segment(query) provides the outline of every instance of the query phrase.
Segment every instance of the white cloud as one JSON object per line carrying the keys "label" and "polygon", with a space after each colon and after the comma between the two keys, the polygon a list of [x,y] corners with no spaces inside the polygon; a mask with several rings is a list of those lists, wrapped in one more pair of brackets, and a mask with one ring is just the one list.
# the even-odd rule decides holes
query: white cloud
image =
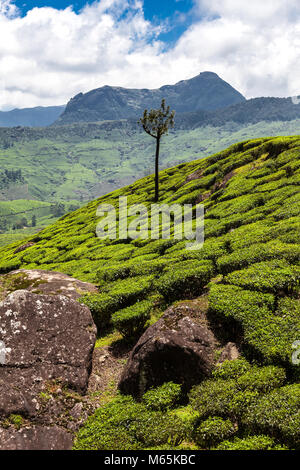
{"label": "white cloud", "polygon": [[202,16],[202,20],[194,24],[180,40],[173,52],[174,57],[182,57],[185,51],[185,61],[191,63],[194,59],[197,68],[212,70],[216,72],[238,89],[248,97],[259,96],[284,96],[300,94],[300,5],[298,0],[253,0],[249,2],[242,2],[238,0],[197,0],[198,11]]}
{"label": "white cloud", "polygon": [[0,14],[9,18],[15,17],[18,13],[18,8],[13,4],[11,0],[1,0],[0,3]]}
{"label": "white cloud", "polygon": [[77,93],[108,84],[131,87],[148,87],[153,88],[193,76],[204,70],[214,71],[237,88],[248,97],[257,96],[284,96],[300,94],[300,3],[296,0],[253,0],[249,3],[238,0],[195,0],[194,23],[182,36],[172,49],[164,50],[162,43],[157,40],[159,29],[144,19],[141,0],[102,0],[86,7],[77,15],[70,7],[64,10],[56,10],[52,8],[34,8],[24,17],[19,17],[16,9],[9,0],[0,0],[0,84],[5,85],[5,93],[0,91],[0,108],[61,104]]}

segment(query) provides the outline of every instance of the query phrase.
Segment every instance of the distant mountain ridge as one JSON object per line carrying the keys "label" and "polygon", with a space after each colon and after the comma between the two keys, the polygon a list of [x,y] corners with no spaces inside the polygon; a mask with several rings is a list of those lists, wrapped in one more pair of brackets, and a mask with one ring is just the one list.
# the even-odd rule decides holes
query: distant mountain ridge
{"label": "distant mountain ridge", "polygon": [[50,126],[57,127],[73,124],[102,122],[105,127],[123,127],[126,120],[126,126],[137,128],[137,119],[146,108],[159,107],[162,98],[166,99],[167,103],[171,108],[176,110],[176,129],[192,129],[209,125],[218,127],[230,122],[241,124],[257,123],[263,121],[270,122],[295,120],[300,118],[300,104],[290,98],[263,97],[246,100],[239,92],[213,72],[203,72],[191,79],[181,81],[173,85],[165,85],[158,89],[130,89],[119,87],[106,86],[84,93],[80,93],[70,100],[67,105],[16,109],[6,112],[0,111],[0,127],[45,127]]}
{"label": "distant mountain ridge", "polygon": [[58,118],[60,114],[64,111],[65,105],[60,106],[39,107],[19,109],[14,109],[10,111],[0,111],[0,127],[12,127],[16,126],[31,127],[44,127],[50,125]]}
{"label": "distant mountain ridge", "polygon": [[291,98],[268,98],[263,97],[246,100],[241,103],[230,106],[213,111],[198,111],[178,114],[176,120],[176,127],[183,129],[192,129],[208,125],[218,127],[230,122],[241,124],[253,124],[261,122],[292,121],[300,118],[300,104],[296,105]]}
{"label": "distant mountain ridge", "polygon": [[213,72],[203,72],[191,79],[181,81],[173,85],[165,85],[158,89],[131,89],[107,86],[92,90],[84,94],[80,93],[70,100],[67,105],[65,110],[54,124],[57,125],[79,122],[89,122],[135,118],[139,116],[145,108],[151,108],[160,106],[162,98],[165,98],[168,105],[178,113],[189,112],[201,110],[205,110],[210,111],[247,101],[244,96]]}

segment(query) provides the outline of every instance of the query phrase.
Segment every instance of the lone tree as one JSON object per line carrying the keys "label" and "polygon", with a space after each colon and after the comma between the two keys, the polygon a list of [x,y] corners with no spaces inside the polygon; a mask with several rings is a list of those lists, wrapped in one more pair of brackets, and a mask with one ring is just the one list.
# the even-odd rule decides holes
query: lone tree
{"label": "lone tree", "polygon": [[166,99],[162,99],[161,106],[158,110],[152,109],[148,112],[147,108],[144,112],[143,117],[139,121],[146,133],[147,133],[152,137],[156,139],[155,171],[155,202],[157,202],[159,198],[159,162],[160,140],[163,135],[168,133],[168,128],[174,127],[174,123],[175,111],[170,111],[170,106],[166,107],[165,100]]}

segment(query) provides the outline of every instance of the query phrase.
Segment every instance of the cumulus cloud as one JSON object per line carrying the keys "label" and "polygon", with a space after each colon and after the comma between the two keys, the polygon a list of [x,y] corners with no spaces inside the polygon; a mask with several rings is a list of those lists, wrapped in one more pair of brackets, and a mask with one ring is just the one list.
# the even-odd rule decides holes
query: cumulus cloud
{"label": "cumulus cloud", "polygon": [[0,0],[0,109],[40,105],[61,104],[80,91],[86,91],[107,84],[111,85],[142,88],[146,87],[153,88],[191,77],[205,70],[214,71],[237,88],[248,97],[257,96],[284,96],[300,94],[300,5],[298,0],[253,0],[249,3],[238,0],[195,0],[194,22],[170,50],[158,38],[165,25],[155,26],[145,19],[143,13],[143,2],[139,0],[101,0],[87,6],[76,14],[71,7],[61,10],[50,8],[35,8],[22,18],[10,0]]}
{"label": "cumulus cloud", "polygon": [[3,15],[9,18],[16,16],[19,12],[18,8],[13,4],[11,0],[1,0],[0,3],[0,15]]}

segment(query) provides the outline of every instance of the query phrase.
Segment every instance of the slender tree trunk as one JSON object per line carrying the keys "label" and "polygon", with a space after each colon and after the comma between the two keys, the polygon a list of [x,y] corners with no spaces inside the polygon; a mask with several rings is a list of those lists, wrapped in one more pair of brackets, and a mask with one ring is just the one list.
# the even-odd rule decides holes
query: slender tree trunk
{"label": "slender tree trunk", "polygon": [[160,137],[157,137],[156,140],[156,147],[155,166],[155,202],[157,202],[159,198],[159,159],[160,141]]}

